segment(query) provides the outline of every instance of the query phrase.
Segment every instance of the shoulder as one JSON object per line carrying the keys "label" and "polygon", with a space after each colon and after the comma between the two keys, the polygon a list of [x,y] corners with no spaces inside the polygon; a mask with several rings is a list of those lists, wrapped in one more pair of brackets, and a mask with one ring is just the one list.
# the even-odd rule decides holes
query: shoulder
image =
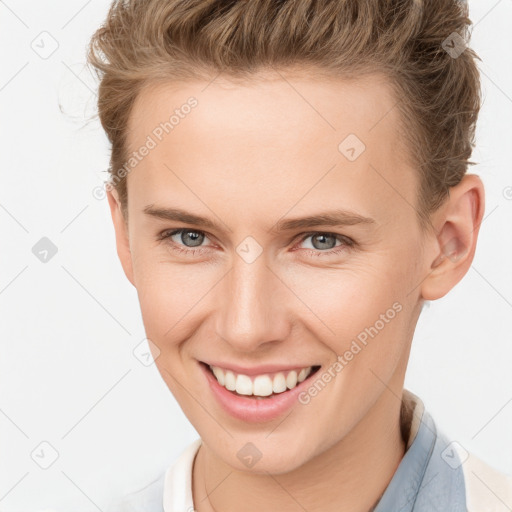
{"label": "shoulder", "polygon": [[165,472],[142,488],[126,495],[122,499],[110,504],[106,512],[172,512],[186,510],[192,510],[192,484],[191,486],[193,461],[201,443],[201,439],[196,439],[183,450],[177,459]]}
{"label": "shoulder", "polygon": [[460,443],[450,438],[437,424],[417,396],[404,389],[404,403],[409,406],[402,408],[403,431],[409,433],[406,456],[411,464],[411,457],[424,462],[416,468],[416,472],[421,473],[421,486],[414,500],[414,509],[419,511],[444,510],[448,509],[452,512],[512,512],[512,476],[500,472],[463,447]]}
{"label": "shoulder", "polygon": [[500,472],[473,454],[466,451],[457,443],[453,443],[458,453],[464,478],[466,493],[466,500],[468,512],[510,512],[512,509],[512,476]]}
{"label": "shoulder", "polygon": [[185,448],[172,466],[167,469],[165,476],[163,498],[164,508],[165,512],[180,512],[193,510],[192,483],[193,464],[202,441],[199,437],[191,443]]}
{"label": "shoulder", "polygon": [[463,494],[466,512],[510,512],[512,508],[512,476],[500,472],[463,447],[459,442],[451,440],[441,431],[437,429],[438,434],[432,455],[432,459],[439,461],[432,464],[432,468],[445,482],[452,480],[451,493],[454,497]]}
{"label": "shoulder", "polygon": [[162,501],[165,477],[165,473],[162,473],[158,478],[152,481],[142,488],[123,496],[122,498],[110,504],[106,512],[164,512]]}

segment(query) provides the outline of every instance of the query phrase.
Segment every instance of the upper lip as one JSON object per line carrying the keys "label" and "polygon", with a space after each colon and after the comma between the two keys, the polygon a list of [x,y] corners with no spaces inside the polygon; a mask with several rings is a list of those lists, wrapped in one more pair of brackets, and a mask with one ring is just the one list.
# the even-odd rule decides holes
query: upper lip
{"label": "upper lip", "polygon": [[214,361],[205,361],[201,361],[207,365],[219,367],[223,369],[230,370],[238,374],[243,374],[249,376],[258,375],[268,373],[285,372],[304,368],[317,366],[319,365],[303,364],[298,364],[292,365],[288,363],[276,364],[277,363],[246,367],[233,363],[229,363]]}

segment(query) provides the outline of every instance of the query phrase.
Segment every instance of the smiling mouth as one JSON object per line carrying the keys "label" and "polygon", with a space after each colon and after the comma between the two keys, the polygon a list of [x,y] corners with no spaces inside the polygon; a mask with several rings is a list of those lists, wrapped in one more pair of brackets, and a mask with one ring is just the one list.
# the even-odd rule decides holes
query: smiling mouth
{"label": "smiling mouth", "polygon": [[230,370],[226,370],[219,367],[209,365],[203,362],[200,362],[215,379],[219,385],[237,396],[256,399],[268,399],[280,394],[285,393],[296,387],[304,381],[311,378],[322,367],[319,365],[315,365],[303,368],[253,376],[249,376],[242,374],[238,374]]}

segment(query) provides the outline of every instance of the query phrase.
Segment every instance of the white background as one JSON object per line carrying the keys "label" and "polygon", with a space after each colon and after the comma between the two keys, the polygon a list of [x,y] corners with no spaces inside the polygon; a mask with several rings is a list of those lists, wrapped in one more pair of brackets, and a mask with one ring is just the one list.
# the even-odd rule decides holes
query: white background
{"label": "white background", "polygon": [[[91,191],[107,178],[109,146],[97,120],[85,121],[95,113],[95,81],[84,66],[86,43],[107,14],[108,0],[34,2],[0,0],[1,42],[4,54],[0,73],[1,137],[2,149],[0,199],[0,223],[3,242],[0,254],[0,391],[0,512],[51,509],[81,511],[104,510],[112,498],[159,476],[189,442],[198,437],[153,366],[143,366],[131,353],[144,337],[136,291],[125,278],[115,252],[114,234],[106,199],[96,200]],[[474,263],[463,281],[445,297],[424,310],[415,337],[405,386],[421,397],[444,433],[501,471],[512,473],[512,210],[510,149],[512,142],[511,0],[474,0],[470,2],[471,18],[476,25],[471,43],[481,58],[484,103],[478,124],[477,145],[472,160],[479,163],[469,170],[482,176],[486,189],[486,211]],[[57,254],[44,264],[31,251],[40,238],[47,237],[59,248]],[[30,456],[35,449],[40,461],[51,456],[51,449],[39,446],[45,440],[60,454],[56,462],[44,471]],[[44,60],[32,49],[44,36],[46,50],[52,42],[46,31],[59,43],[55,52]]]}

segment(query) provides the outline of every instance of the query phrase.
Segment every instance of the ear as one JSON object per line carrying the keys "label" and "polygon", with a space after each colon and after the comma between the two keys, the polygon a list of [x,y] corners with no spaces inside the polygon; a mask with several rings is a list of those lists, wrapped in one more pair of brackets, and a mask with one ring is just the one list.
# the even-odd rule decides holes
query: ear
{"label": "ear", "polygon": [[466,174],[459,184],[450,188],[448,200],[432,215],[432,223],[436,230],[430,253],[431,262],[427,277],[422,283],[421,294],[425,300],[435,300],[444,296],[461,280],[468,270],[473,260],[480,226],[483,217],[485,202],[484,188],[481,179],[477,175]]}
{"label": "ear", "polygon": [[117,252],[119,258],[125,274],[129,281],[134,285],[132,258],[129,242],[128,226],[122,211],[120,200],[116,189],[111,187],[107,187],[107,196],[115,231]]}

